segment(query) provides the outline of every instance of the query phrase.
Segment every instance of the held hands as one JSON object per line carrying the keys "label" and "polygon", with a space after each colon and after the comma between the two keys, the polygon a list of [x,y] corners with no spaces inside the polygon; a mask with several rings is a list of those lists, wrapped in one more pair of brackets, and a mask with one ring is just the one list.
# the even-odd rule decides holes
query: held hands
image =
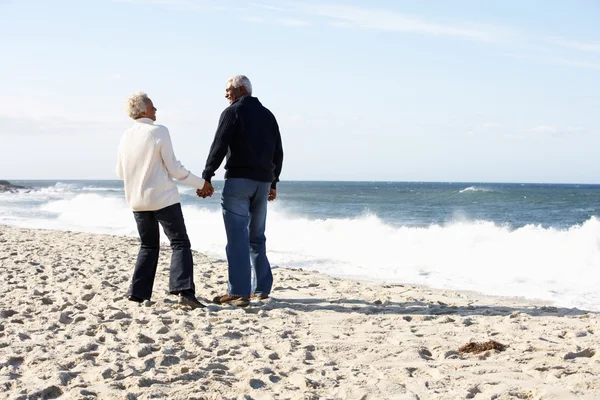
{"label": "held hands", "polygon": [[214,192],[214,189],[211,183],[207,181],[206,180],[202,189],[197,189],[196,193],[198,197],[206,198],[207,197],[211,197]]}
{"label": "held hands", "polygon": [[[206,198],[207,197],[211,197],[214,192],[214,188],[210,182],[206,181],[202,189],[197,189],[196,193],[198,197]],[[270,189],[268,196],[268,201],[272,201],[276,199],[277,193],[275,189]]]}

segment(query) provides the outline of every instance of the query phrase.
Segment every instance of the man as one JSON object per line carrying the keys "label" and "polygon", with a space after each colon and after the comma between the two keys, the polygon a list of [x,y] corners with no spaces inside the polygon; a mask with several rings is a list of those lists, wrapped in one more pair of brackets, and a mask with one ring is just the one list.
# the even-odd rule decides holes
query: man
{"label": "man", "polygon": [[204,188],[205,181],[188,171],[175,157],[168,128],[155,124],[157,109],[145,93],[139,92],[130,96],[126,103],[126,109],[129,116],[135,120],[134,125],[125,132],[119,146],[117,169],[117,176],[124,181],[126,200],[133,211],[141,241],[141,245],[128,294],[128,300],[140,303],[151,298],[152,290],[158,262],[160,245],[159,222],[170,241],[172,252],[170,269],[169,292],[178,295],[180,304],[194,308],[205,307],[195,298],[195,287],[193,277],[193,258],[181,208],[179,192],[171,177],[196,188]]}
{"label": "man", "polygon": [[251,295],[251,267],[255,269],[256,287],[253,296],[262,299],[268,298],[272,288],[273,279],[269,262],[266,255],[266,245],[265,230],[267,210],[267,202],[276,199],[276,186],[282,169],[283,153],[281,138],[277,121],[271,112],[260,103],[258,99],[252,96],[252,84],[246,76],[238,75],[227,79],[225,96],[231,105],[223,111],[202,175],[206,182],[203,188],[197,191],[198,196],[204,197],[212,195],[214,191],[210,181],[226,156],[225,172],[225,183],[222,193],[222,209],[227,238],[226,250],[228,262],[229,286],[226,294],[216,297],[213,301],[218,304],[230,304],[238,306],[248,306]]}

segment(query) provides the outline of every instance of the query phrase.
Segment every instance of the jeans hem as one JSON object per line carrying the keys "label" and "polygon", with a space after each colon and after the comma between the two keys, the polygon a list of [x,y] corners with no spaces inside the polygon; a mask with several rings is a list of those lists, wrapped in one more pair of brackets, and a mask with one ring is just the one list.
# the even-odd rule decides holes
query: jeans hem
{"label": "jeans hem", "polygon": [[145,300],[151,300],[151,296],[139,296],[131,292],[127,292],[127,296],[131,296]]}
{"label": "jeans hem", "polygon": [[249,295],[242,295],[240,294],[226,293],[230,296],[241,297],[245,298],[249,298]]}
{"label": "jeans hem", "polygon": [[195,290],[190,286],[186,287],[173,289],[169,289],[169,293],[172,294],[176,294],[180,292],[187,291],[191,291],[195,293]]}

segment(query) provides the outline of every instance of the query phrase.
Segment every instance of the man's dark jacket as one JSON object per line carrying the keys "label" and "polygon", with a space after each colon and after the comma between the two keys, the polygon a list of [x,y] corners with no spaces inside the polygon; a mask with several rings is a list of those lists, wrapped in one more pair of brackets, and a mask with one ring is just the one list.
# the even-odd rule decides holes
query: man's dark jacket
{"label": "man's dark jacket", "polygon": [[271,182],[271,188],[275,189],[282,169],[283,155],[282,143],[278,125],[274,115],[260,103],[257,98],[249,96],[243,96],[225,109],[221,115],[215,137],[210,150],[202,177],[209,182],[227,154],[225,178],[245,178],[263,182]]}

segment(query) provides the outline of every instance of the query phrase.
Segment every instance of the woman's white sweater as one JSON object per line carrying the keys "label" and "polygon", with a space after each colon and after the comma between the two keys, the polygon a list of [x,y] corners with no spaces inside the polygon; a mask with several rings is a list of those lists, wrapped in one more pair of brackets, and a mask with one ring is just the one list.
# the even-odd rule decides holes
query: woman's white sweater
{"label": "woman's white sweater", "polygon": [[140,118],[135,120],[135,124],[124,133],[119,146],[117,166],[116,171],[119,178],[124,180],[125,196],[128,204],[135,211],[155,211],[180,202],[178,189],[172,178],[176,179],[185,184],[201,189],[206,181],[188,171],[175,157],[169,132],[165,126],[155,124],[150,118]]}

